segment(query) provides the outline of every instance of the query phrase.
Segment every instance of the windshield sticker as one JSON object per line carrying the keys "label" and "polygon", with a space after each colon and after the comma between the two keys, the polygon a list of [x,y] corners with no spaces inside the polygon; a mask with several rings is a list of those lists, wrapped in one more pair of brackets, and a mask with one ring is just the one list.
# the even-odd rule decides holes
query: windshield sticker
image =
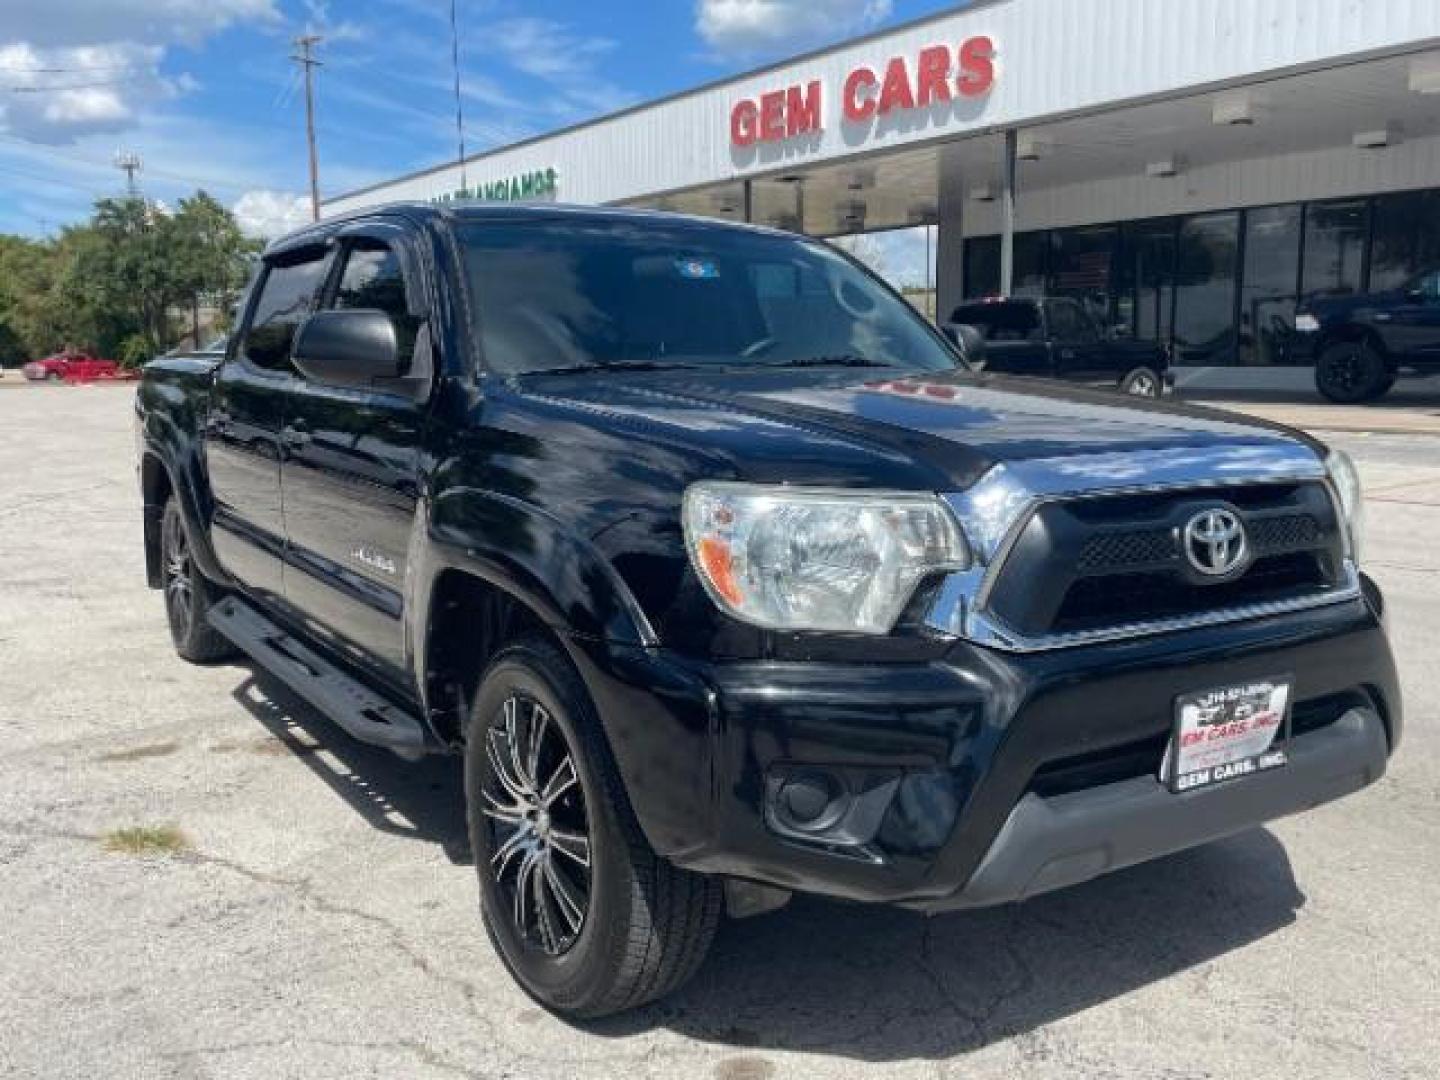
{"label": "windshield sticker", "polygon": [[718,279],[720,275],[718,266],[711,260],[696,258],[682,258],[676,260],[675,266],[681,277],[691,280],[711,280]]}

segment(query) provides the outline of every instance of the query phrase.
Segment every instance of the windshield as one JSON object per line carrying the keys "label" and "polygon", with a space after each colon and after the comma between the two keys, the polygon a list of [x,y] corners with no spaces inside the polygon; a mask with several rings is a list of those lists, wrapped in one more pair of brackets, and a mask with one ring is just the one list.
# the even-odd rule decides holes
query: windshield
{"label": "windshield", "polygon": [[940,371],[960,367],[960,362],[911,307],[866,272],[829,247],[803,239],[731,229],[654,222],[533,220],[466,224],[458,231],[478,313],[478,331],[487,367],[502,374],[597,368],[848,366]]}

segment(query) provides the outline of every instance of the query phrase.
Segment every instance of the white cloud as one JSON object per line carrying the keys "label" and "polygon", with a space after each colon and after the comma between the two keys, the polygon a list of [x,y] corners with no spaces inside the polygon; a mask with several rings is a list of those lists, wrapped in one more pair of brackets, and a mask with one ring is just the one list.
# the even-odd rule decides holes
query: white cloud
{"label": "white cloud", "polygon": [[284,192],[269,190],[253,190],[243,193],[234,204],[232,210],[241,228],[247,235],[267,239],[282,235],[307,223],[311,218],[311,209],[308,197]]}
{"label": "white cloud", "polygon": [[742,56],[799,49],[822,40],[830,40],[870,28],[891,13],[892,0],[698,0],[696,7],[696,28],[701,37],[718,53]]}
{"label": "white cloud", "polygon": [[172,42],[195,43],[237,22],[277,23],[281,17],[274,0],[94,0],[4,0],[5,15],[0,31],[10,41],[29,41],[41,46],[73,45],[104,41]]}
{"label": "white cloud", "polygon": [[0,129],[14,137],[51,145],[70,144],[87,135],[115,131],[131,125],[139,109],[186,92],[188,81],[165,79],[157,68],[164,51],[161,47],[128,43],[38,49],[25,41],[0,45],[0,75],[11,90],[0,102]]}

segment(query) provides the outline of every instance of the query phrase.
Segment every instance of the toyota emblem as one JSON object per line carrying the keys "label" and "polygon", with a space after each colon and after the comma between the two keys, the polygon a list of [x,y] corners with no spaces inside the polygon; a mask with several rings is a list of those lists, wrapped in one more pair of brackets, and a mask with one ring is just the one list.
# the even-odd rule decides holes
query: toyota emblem
{"label": "toyota emblem", "polygon": [[1224,577],[1232,574],[1245,564],[1249,554],[1249,544],[1243,523],[1235,512],[1221,508],[1212,508],[1194,515],[1186,524],[1183,531],[1183,545],[1186,558],[1196,571],[1208,577]]}

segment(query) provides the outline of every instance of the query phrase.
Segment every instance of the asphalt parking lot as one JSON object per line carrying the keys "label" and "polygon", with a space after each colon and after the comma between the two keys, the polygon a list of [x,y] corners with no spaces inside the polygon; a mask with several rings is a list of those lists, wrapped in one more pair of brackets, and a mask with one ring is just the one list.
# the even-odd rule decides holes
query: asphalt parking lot
{"label": "asphalt parking lot", "polygon": [[[578,1028],[541,1012],[507,979],[479,927],[455,762],[411,764],[358,744],[243,665],[190,667],[173,656],[158,595],[145,590],[129,416],[131,389],[42,387],[0,396],[0,915],[0,1075],[11,1077],[420,1078],[626,1076],[763,1080],[770,1077],[1420,1077],[1440,1076],[1440,663],[1440,436],[1344,432],[1333,440],[1356,454],[1369,487],[1368,567],[1387,590],[1407,700],[1408,738],[1385,781],[1344,803],[1018,907],[935,918],[803,899],[769,917],[728,925],[702,973],[674,998],[630,1016]],[[158,852],[128,851],[126,829],[147,829]]]}

